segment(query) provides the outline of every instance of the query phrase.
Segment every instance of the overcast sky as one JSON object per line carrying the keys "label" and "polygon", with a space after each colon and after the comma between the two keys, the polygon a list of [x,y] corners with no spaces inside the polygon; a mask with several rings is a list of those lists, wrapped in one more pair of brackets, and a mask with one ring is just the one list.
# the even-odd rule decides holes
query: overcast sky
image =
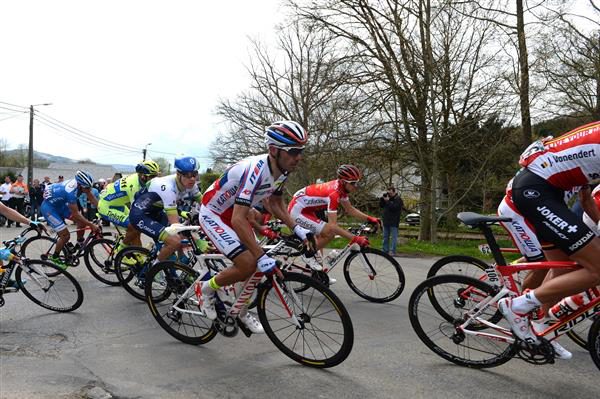
{"label": "overcast sky", "polygon": [[[223,127],[214,113],[219,98],[231,98],[248,87],[249,81],[244,65],[248,64],[248,36],[269,41],[274,35],[275,25],[281,21],[280,0],[245,1],[241,0],[214,1],[182,0],[167,1],[137,0],[104,1],[64,0],[19,0],[0,2],[0,101],[23,106],[50,102],[54,105],[35,107],[41,112],[73,127],[103,138],[107,141],[141,149],[149,142],[149,155],[155,157],[153,150],[207,157],[209,144]],[[36,122],[34,150],[77,159],[89,158],[100,163],[137,163],[142,154],[128,149],[115,150],[79,143],[62,130],[58,131]],[[10,149],[28,142],[29,115],[17,113],[0,108],[0,137],[7,139]],[[202,170],[209,160],[201,157]]]}

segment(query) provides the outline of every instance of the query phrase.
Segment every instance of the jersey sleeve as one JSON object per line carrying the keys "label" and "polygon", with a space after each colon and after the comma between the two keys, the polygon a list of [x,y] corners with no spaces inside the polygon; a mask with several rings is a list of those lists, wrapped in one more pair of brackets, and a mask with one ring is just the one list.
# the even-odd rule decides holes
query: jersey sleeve
{"label": "jersey sleeve", "polygon": [[251,163],[245,170],[240,179],[240,186],[235,200],[235,204],[246,206],[250,207],[256,191],[261,186],[263,179],[263,175],[268,167],[266,162],[262,159],[257,162]]}

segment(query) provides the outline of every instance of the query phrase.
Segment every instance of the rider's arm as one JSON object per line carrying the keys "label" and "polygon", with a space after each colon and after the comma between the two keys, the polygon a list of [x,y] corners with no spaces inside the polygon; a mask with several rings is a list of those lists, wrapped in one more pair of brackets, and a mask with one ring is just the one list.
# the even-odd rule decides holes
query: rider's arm
{"label": "rider's arm", "polygon": [[94,230],[98,227],[96,225],[89,221],[81,215],[76,204],[77,203],[68,203],[68,208],[70,209],[71,213],[70,219],[79,224],[89,226]]}
{"label": "rider's arm", "polygon": [[271,196],[263,200],[263,205],[265,205],[265,209],[270,209],[272,214],[278,219],[279,219],[289,227],[292,232],[296,224],[290,216],[284,203],[282,195],[271,195]]}
{"label": "rider's arm", "polygon": [[353,207],[349,201],[342,201],[339,203],[341,203],[344,209],[348,214],[349,216],[366,221],[368,221],[370,216],[363,213],[354,207]]}
{"label": "rider's arm", "polygon": [[94,195],[91,189],[85,193],[87,197],[88,203],[88,207],[90,203],[91,204],[92,204],[94,208],[97,208],[98,206],[98,200]]}
{"label": "rider's arm", "polygon": [[0,214],[1,214],[11,220],[19,223],[30,224],[31,222],[30,220],[26,218],[18,212],[15,210],[8,207],[1,203],[0,204]]}
{"label": "rider's arm", "polygon": [[581,188],[578,194],[580,203],[585,213],[597,224],[600,220],[600,211],[593,198],[592,198],[589,186],[585,188]]}
{"label": "rider's arm", "polygon": [[233,208],[233,213],[231,221],[233,229],[237,234],[241,241],[245,246],[254,256],[257,259],[262,256],[264,252],[257,242],[254,234],[248,221],[248,215],[250,207],[245,205],[235,204]]}

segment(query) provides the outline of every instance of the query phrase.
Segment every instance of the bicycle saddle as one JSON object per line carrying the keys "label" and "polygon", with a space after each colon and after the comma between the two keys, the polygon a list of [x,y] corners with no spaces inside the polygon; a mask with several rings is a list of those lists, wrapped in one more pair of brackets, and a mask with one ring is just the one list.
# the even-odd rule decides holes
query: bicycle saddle
{"label": "bicycle saddle", "polygon": [[472,212],[461,212],[457,214],[457,218],[463,223],[471,227],[475,227],[479,225],[486,224],[484,225],[493,224],[499,222],[509,222],[512,220],[510,217],[500,216],[491,216],[483,215]]}

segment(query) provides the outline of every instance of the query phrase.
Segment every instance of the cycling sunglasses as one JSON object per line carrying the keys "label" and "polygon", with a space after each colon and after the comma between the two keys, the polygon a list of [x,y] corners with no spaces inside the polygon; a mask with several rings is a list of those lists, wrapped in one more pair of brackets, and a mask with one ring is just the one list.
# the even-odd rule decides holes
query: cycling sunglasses
{"label": "cycling sunglasses", "polygon": [[285,151],[291,156],[294,157],[302,154],[304,150],[304,148],[281,148]]}
{"label": "cycling sunglasses", "polygon": [[197,178],[198,176],[198,171],[196,170],[197,171],[185,172],[181,172],[182,175],[187,178]]}
{"label": "cycling sunglasses", "polygon": [[345,184],[346,183],[352,185],[356,185],[354,186],[358,185],[359,181],[358,180],[356,181],[351,181],[343,180]]}

